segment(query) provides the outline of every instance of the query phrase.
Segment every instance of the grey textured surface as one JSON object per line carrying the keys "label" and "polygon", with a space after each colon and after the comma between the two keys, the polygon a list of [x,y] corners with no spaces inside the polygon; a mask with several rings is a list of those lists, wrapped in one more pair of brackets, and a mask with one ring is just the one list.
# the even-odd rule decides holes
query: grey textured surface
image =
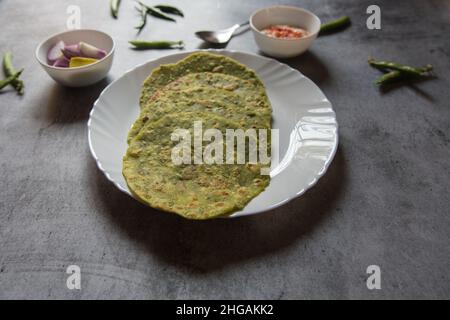
{"label": "grey textured surface", "polygon": [[[315,298],[450,298],[450,219],[449,215],[450,201],[450,78],[450,1],[377,1],[382,10],[382,30],[370,31],[365,27],[366,9],[371,1],[282,1],[311,9],[324,20],[348,13],[355,23],[348,31],[318,39],[311,51],[300,57],[284,61],[297,68],[319,85],[334,105],[340,125],[340,148],[330,170],[317,186],[298,199],[272,212],[247,218],[204,222],[192,222],[151,210],[118,191],[97,169],[88,149],[86,124],[92,104],[105,85],[136,65],[170,52],[164,51],[137,52],[128,49],[127,40],[133,38],[136,19],[133,1],[123,1],[118,21],[110,18],[107,1],[49,1],[1,0],[0,5],[2,28],[0,51],[13,50],[15,65],[25,67],[26,95],[21,98],[10,92],[0,93],[0,174],[2,178],[0,193],[0,298],[64,298],[68,299],[89,298],[266,298],[270,299]],[[56,85],[34,60],[34,48],[48,35],[64,30],[68,4],[79,4],[82,11],[82,27],[98,28],[111,34],[117,42],[115,62],[108,79],[90,88],[71,90]],[[224,27],[245,20],[253,10],[277,1],[198,0],[190,2],[169,0],[185,10],[187,16],[176,24],[152,19],[140,37],[155,39],[184,39],[189,50],[201,47],[201,42],[192,35],[196,29]],[[368,55],[417,65],[433,63],[438,79],[381,92],[371,82],[380,74],[366,65]],[[366,267],[373,264],[380,265],[382,272],[382,290],[369,291],[366,286]],[[79,264],[82,274],[82,290],[69,291],[66,287],[66,266]],[[227,48],[257,53],[251,34],[247,33],[232,40]]]}

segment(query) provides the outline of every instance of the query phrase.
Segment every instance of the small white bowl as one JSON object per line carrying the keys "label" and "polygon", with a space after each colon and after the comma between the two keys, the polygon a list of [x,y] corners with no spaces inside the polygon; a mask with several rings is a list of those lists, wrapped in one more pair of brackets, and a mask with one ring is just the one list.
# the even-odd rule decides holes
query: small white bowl
{"label": "small white bowl", "polygon": [[[256,43],[262,52],[273,57],[280,58],[287,58],[296,56],[304,52],[310,47],[320,31],[321,21],[315,14],[305,9],[289,6],[278,5],[261,9],[252,14],[250,21],[250,25],[252,29]],[[303,28],[309,32],[309,35],[298,39],[281,39],[268,36],[260,31],[272,25],[286,25]]]}
{"label": "small white bowl", "polygon": [[[35,54],[38,61],[47,73],[57,82],[65,86],[72,87],[79,87],[91,85],[105,78],[109,71],[112,65],[115,47],[114,41],[107,33],[95,30],[82,29],[63,32],[52,36],[38,45]],[[107,55],[102,59],[92,64],[84,66],[72,68],[53,67],[47,63],[47,53],[60,39],[67,44],[75,44],[83,41],[106,51]]]}

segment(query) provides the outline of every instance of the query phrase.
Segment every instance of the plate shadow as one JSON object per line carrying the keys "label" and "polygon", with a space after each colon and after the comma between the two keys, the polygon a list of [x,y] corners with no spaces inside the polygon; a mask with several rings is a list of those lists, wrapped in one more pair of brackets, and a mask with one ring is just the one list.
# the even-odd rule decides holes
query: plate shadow
{"label": "plate shadow", "polygon": [[53,82],[52,86],[47,90],[43,90],[47,93],[42,98],[40,103],[44,105],[44,108],[39,108],[39,115],[43,116],[51,125],[58,123],[72,123],[82,121],[87,121],[94,102],[103,90],[111,81],[108,77],[95,84],[87,87],[79,88],[68,88]]}
{"label": "plate shadow", "polygon": [[[295,69],[299,71],[304,75],[313,81],[315,84],[320,85],[326,82],[329,78],[329,74],[328,70],[326,66],[316,54],[309,50],[299,56],[291,58],[285,59],[275,59],[282,63],[286,64]],[[266,56],[261,52],[259,54]]]}
{"label": "plate shadow", "polygon": [[262,214],[238,218],[201,221],[191,221],[147,207],[118,190],[97,168],[94,161],[90,161],[86,171],[94,181],[91,185],[93,194],[101,203],[99,211],[113,221],[127,237],[142,245],[149,254],[188,273],[208,273],[282,250],[305,237],[319,227],[321,222],[337,210],[337,204],[346,184],[346,163],[343,150],[339,148],[335,158],[326,175],[310,190],[302,196],[279,208]]}

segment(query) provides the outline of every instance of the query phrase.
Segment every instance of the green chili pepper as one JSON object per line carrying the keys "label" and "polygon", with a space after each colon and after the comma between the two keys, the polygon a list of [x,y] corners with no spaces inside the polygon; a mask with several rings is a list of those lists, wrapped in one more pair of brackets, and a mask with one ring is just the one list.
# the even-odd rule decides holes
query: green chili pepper
{"label": "green chili pepper", "polygon": [[179,9],[175,7],[166,5],[157,5],[153,7],[156,8],[165,13],[166,13],[177,15],[183,17],[184,17],[184,13]]}
{"label": "green chili pepper", "polygon": [[394,71],[393,71],[386,73],[380,77],[374,83],[380,86],[390,84],[394,82],[396,82],[407,77],[406,75],[401,72],[396,70]]}
{"label": "green chili pepper", "polygon": [[132,40],[128,42],[135,47],[135,49],[145,50],[146,49],[175,49],[179,48],[180,49],[184,47],[184,45],[183,41],[150,41],[136,40]]}
{"label": "green chili pepper", "polygon": [[[375,81],[375,85],[376,84],[381,86],[386,85],[403,80],[422,78],[426,78],[426,74],[425,73],[419,74],[405,73],[401,71],[397,70],[394,70],[387,73],[386,73]],[[418,70],[427,70],[429,71],[427,67],[423,67],[425,68],[418,68]]]}
{"label": "green chili pepper", "polygon": [[146,8],[147,12],[147,14],[149,14],[155,17],[166,20],[174,22],[176,22],[176,20],[162,12],[160,9],[146,5],[146,4],[140,1],[137,2],[142,6]]}
{"label": "green chili pepper", "polygon": [[351,21],[349,17],[348,16],[344,16],[340,18],[321,25],[320,32],[320,34],[323,34],[333,32],[344,28],[350,25]]}
{"label": "green chili pepper", "polygon": [[12,75],[2,80],[0,80],[0,90],[7,86],[7,85],[12,84],[13,81],[19,77],[23,70],[22,68],[20,71],[16,72]]}
{"label": "green chili pepper", "polygon": [[368,61],[369,64],[374,67],[383,70],[387,70],[385,69],[399,71],[403,73],[413,75],[420,76],[432,70],[434,68],[430,65],[429,65],[419,68],[417,68],[392,62],[386,61],[377,61],[371,58]]}
{"label": "green chili pepper", "polygon": [[175,22],[177,21],[173,18],[167,15],[160,10],[153,7],[147,7],[147,13],[153,16],[161,19],[170,21]]}
{"label": "green chili pepper", "polygon": [[138,33],[140,33],[145,26],[147,22],[147,8],[141,5],[141,8],[136,8],[140,13],[141,19],[140,23],[134,28],[138,29]]}
{"label": "green chili pepper", "polygon": [[[14,67],[12,63],[12,55],[9,51],[4,55],[3,62],[3,66],[4,72],[7,77],[14,75],[17,71]],[[11,83],[11,84],[15,89],[19,95],[23,95],[24,91],[24,85],[23,81],[17,78],[15,78]]]}
{"label": "green chili pepper", "polygon": [[138,33],[145,27],[147,20],[147,15],[151,15],[157,18],[174,22],[176,22],[176,20],[168,15],[166,14],[172,14],[184,17],[183,12],[179,9],[175,7],[166,5],[162,5],[150,6],[147,5],[141,1],[137,1],[140,7],[135,8],[140,12],[141,20],[139,24],[134,28],[138,29]]}
{"label": "green chili pepper", "polygon": [[119,7],[121,2],[121,0],[110,0],[110,4],[111,12],[112,16],[116,19],[118,18]]}

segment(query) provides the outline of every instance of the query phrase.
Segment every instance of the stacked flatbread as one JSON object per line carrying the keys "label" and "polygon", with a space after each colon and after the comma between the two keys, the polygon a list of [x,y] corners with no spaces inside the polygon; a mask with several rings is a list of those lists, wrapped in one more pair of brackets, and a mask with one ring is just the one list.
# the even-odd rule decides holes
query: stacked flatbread
{"label": "stacked flatbread", "polygon": [[[140,102],[141,110],[140,115],[131,128],[128,139],[129,147],[123,161],[123,174],[131,191],[136,198],[152,207],[177,214],[190,219],[206,219],[230,214],[243,208],[252,199],[264,190],[269,183],[269,175],[260,175],[262,169],[270,164],[194,164],[175,164],[172,158],[173,148],[179,143],[171,139],[173,133],[178,129],[187,129],[193,138],[194,121],[202,121],[203,129],[215,128],[222,132],[225,140],[226,129],[267,129],[270,149],[271,107],[262,83],[253,71],[234,60],[223,56],[199,51],[175,64],[163,65],[153,71],[144,83]],[[203,142],[204,149],[209,142]]]}

